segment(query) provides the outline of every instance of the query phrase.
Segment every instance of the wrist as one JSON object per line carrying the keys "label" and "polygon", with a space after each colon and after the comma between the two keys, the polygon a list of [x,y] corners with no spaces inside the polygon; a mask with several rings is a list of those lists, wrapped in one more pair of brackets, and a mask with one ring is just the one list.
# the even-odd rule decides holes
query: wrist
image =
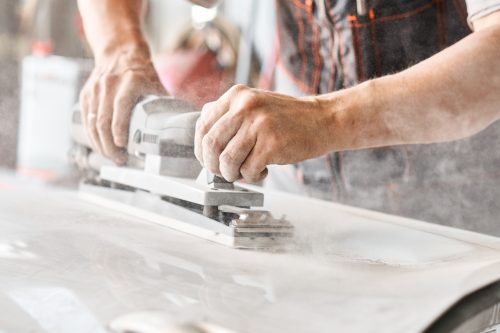
{"label": "wrist", "polygon": [[378,91],[379,89],[377,81],[375,80],[365,82],[353,87],[317,97],[321,110],[327,115],[325,122],[328,131],[329,139],[329,151],[339,151],[365,148],[380,145],[380,141],[385,140],[385,132],[382,125],[379,120],[383,106],[383,99]]}
{"label": "wrist", "polygon": [[145,40],[139,28],[131,28],[129,29],[120,29],[120,33],[110,37],[101,43],[102,46],[94,49],[94,57],[97,66],[102,63],[106,63],[110,60],[116,60],[120,58],[125,59],[129,62],[134,63],[140,63],[142,64],[151,62],[151,57],[148,43]]}

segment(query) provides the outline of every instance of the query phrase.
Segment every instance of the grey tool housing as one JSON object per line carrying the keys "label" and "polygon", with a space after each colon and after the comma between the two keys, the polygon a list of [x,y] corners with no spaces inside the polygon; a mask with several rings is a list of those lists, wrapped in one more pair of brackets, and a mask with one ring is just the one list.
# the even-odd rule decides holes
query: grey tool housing
{"label": "grey tool housing", "polygon": [[[195,177],[201,172],[201,167],[194,154],[194,139],[196,122],[199,116],[199,112],[195,112],[192,105],[184,101],[168,97],[147,96],[139,101],[132,111],[130,122],[127,150],[129,158],[126,166],[144,169],[148,172],[169,176],[184,177]],[[92,146],[81,121],[81,114],[77,106],[73,113],[71,133],[74,141],[79,145],[91,150]],[[99,171],[102,166],[114,164],[105,158],[92,156],[89,161],[85,162],[76,158],[75,164],[84,168],[89,167]],[[90,150],[88,154],[96,154]]]}
{"label": "grey tool housing", "polygon": [[119,166],[94,152],[81,122],[81,116],[78,109],[74,110],[71,132],[75,145],[72,155],[74,163],[87,175],[80,187],[80,192],[85,199],[185,232],[229,246],[240,248],[280,248],[287,244],[293,233],[293,227],[284,219],[275,219],[269,212],[253,208],[264,206],[264,194],[227,182],[223,178],[209,173],[202,169],[194,154],[194,139],[196,123],[199,115],[189,103],[169,97],[146,96],[134,107],[131,116],[127,149],[129,159],[125,166]]}

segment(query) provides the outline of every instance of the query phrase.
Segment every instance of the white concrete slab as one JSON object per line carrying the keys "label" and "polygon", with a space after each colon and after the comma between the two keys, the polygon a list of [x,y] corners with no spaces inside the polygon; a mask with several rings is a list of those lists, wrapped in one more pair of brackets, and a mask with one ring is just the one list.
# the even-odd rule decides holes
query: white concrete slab
{"label": "white concrete slab", "polygon": [[235,250],[80,201],[75,192],[32,186],[8,176],[0,178],[0,332],[105,332],[110,323],[126,317],[136,321],[151,315],[165,322],[207,321],[237,332],[420,332],[452,304],[467,293],[500,278],[500,240],[496,238],[280,193],[266,192],[266,206],[275,214],[285,214],[296,227],[295,249],[285,253],[270,253]]}

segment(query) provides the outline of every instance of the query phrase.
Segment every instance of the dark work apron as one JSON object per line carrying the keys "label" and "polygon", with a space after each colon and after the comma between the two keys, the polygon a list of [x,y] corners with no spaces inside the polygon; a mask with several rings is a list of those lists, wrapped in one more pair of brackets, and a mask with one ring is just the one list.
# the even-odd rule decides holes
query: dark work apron
{"label": "dark work apron", "polygon": [[[366,0],[366,9],[359,11],[354,0],[278,0],[278,31],[281,51],[280,66],[301,91],[307,94],[321,94],[349,87],[368,79],[400,71],[429,57],[456,42],[470,33],[464,0]],[[491,145],[500,142],[500,127],[498,123],[479,135],[452,143],[392,147],[331,154],[320,158],[295,165],[301,183],[312,196],[358,206],[450,225],[500,234],[500,180],[500,153],[492,149]]]}

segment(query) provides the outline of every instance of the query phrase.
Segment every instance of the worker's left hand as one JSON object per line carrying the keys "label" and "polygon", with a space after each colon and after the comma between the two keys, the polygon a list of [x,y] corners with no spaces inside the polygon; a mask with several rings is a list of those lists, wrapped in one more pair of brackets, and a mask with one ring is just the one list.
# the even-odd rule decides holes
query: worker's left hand
{"label": "worker's left hand", "polygon": [[234,181],[242,178],[248,182],[256,182],[262,180],[267,174],[266,166],[272,164],[290,164],[327,153],[332,134],[330,128],[332,112],[325,110],[320,101],[313,97],[297,98],[276,93],[254,89],[239,84],[232,88],[218,100],[204,106],[197,124],[195,140],[195,155],[203,166],[213,173],[222,176],[228,181]]}

